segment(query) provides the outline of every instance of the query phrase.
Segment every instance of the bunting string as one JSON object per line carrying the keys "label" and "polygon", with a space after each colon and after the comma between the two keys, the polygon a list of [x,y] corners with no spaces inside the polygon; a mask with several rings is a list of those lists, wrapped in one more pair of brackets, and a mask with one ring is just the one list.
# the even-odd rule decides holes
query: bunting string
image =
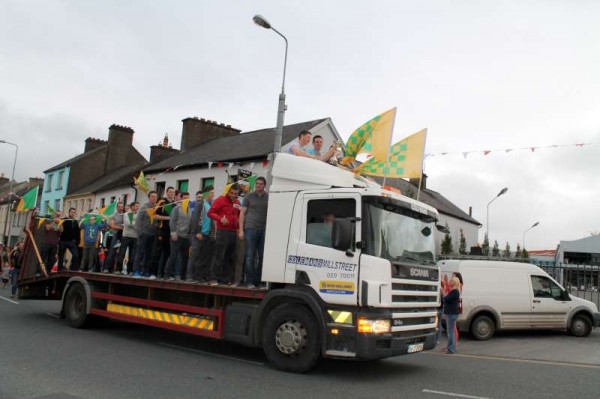
{"label": "bunting string", "polygon": [[426,153],[425,158],[437,156],[444,156],[449,155],[460,154],[466,159],[470,155],[481,155],[486,156],[492,153],[502,153],[507,154],[514,151],[529,151],[533,153],[538,150],[549,149],[553,149],[569,147],[583,148],[585,146],[589,146],[599,144],[597,143],[593,143],[587,142],[589,143],[562,144],[558,144],[538,146],[521,147],[497,149],[474,150],[470,151],[460,151],[438,152]]}

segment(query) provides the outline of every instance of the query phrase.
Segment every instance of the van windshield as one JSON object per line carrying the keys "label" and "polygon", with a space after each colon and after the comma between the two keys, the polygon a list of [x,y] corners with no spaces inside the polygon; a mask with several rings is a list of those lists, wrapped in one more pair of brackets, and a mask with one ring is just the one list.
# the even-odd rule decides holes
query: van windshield
{"label": "van windshield", "polygon": [[433,231],[435,227],[435,218],[412,210],[389,198],[371,197],[364,197],[363,218],[363,238],[366,244],[363,252],[370,255],[386,259],[392,262],[414,263],[424,265],[435,265],[435,244]]}

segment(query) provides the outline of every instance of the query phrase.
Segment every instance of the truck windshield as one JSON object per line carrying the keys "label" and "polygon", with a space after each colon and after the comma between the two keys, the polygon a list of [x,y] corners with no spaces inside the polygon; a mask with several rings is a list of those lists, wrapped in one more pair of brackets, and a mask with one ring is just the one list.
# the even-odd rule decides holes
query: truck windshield
{"label": "truck windshield", "polygon": [[436,261],[435,256],[435,244],[433,230],[435,226],[435,218],[410,209],[405,206],[401,206],[398,202],[390,199],[382,199],[378,197],[366,197],[363,209],[363,238],[366,244],[363,252],[370,255],[386,259],[392,262],[412,263],[424,265],[434,265]]}

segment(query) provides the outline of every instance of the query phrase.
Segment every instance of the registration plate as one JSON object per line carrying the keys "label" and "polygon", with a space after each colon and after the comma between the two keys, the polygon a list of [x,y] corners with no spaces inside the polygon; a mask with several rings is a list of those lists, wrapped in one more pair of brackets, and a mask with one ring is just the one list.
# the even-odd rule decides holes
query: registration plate
{"label": "registration plate", "polygon": [[424,343],[420,343],[416,344],[413,344],[408,346],[407,354],[408,353],[414,353],[418,352],[423,351],[424,345]]}

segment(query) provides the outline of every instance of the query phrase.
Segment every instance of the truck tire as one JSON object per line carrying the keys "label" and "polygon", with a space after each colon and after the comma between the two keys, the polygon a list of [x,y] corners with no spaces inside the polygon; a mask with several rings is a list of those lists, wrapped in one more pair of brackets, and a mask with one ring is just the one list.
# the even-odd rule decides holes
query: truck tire
{"label": "truck tire", "polygon": [[576,314],[571,320],[569,328],[569,332],[573,335],[577,337],[586,337],[590,335],[592,330],[592,324],[589,318],[582,314]]}
{"label": "truck tire", "polygon": [[317,364],[321,357],[321,339],[318,325],[312,313],[306,308],[300,305],[285,304],[276,308],[267,316],[262,333],[262,344],[263,350],[268,360],[275,368],[286,371],[301,373],[308,371]]}
{"label": "truck tire", "polygon": [[65,298],[64,309],[65,320],[69,326],[76,328],[82,328],[88,325],[89,321],[89,316],[86,311],[87,309],[87,297],[85,289],[82,284],[74,283],[69,289]]}
{"label": "truck tire", "polygon": [[481,315],[476,317],[473,321],[471,325],[470,331],[472,336],[475,340],[482,341],[488,340],[494,335],[495,329],[495,325],[493,320],[489,317],[485,315]]}

